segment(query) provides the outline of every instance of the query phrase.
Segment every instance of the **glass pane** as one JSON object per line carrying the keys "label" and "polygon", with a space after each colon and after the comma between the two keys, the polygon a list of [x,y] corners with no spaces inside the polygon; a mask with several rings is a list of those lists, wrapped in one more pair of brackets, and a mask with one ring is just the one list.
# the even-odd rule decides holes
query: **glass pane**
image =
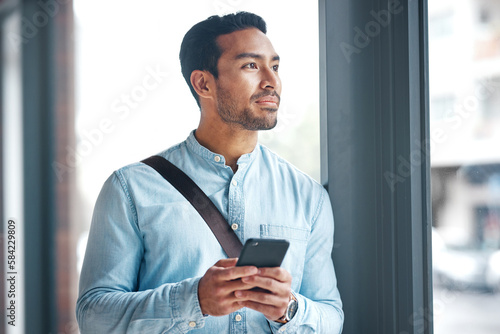
{"label": "glass pane", "polygon": [[431,159],[433,224],[434,323],[436,334],[487,334],[500,333],[500,229],[500,2],[493,0],[429,0],[429,39],[431,138]]}
{"label": "glass pane", "polygon": [[75,122],[76,144],[66,146],[66,158],[74,167],[77,203],[74,207],[74,237],[77,241],[76,251],[78,271],[82,264],[94,203],[105,180],[114,170],[159,152],[185,139],[198,124],[200,112],[181,74],[178,56],[182,38],[191,26],[211,15],[245,10],[261,15],[268,23],[268,35],[280,57],[280,75],[284,85],[277,127],[272,131],[261,133],[261,142],[319,181],[320,177],[319,138],[319,101],[318,8],[316,2],[290,1],[201,0],[172,2],[151,0],[142,2],[118,0],[74,0],[75,19],[76,77],[76,113]]}

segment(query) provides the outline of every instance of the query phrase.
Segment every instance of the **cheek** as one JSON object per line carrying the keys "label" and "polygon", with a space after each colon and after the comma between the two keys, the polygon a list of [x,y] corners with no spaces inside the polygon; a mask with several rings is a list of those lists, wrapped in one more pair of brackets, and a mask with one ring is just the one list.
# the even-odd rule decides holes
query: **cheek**
{"label": "cheek", "polygon": [[240,103],[248,103],[253,95],[259,92],[259,90],[258,86],[253,85],[247,82],[245,83],[234,84],[231,88],[232,93],[234,97],[240,101]]}
{"label": "cheek", "polygon": [[261,90],[260,85],[260,80],[255,76],[234,75],[232,76],[227,76],[224,80],[220,82],[221,88],[229,92],[236,99],[241,103],[247,103],[253,95],[257,93]]}
{"label": "cheek", "polygon": [[277,81],[277,85],[276,90],[278,93],[279,94],[281,95],[282,86],[282,82],[280,78],[278,77]]}

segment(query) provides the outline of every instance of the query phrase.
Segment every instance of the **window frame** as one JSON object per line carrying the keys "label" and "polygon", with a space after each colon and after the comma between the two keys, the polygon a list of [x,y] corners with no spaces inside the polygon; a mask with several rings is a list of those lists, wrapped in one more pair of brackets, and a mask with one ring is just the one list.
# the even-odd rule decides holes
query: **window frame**
{"label": "window frame", "polygon": [[[24,319],[18,319],[25,322],[25,333],[54,333],[58,331],[57,322],[57,295],[56,260],[57,242],[56,238],[57,216],[56,207],[57,198],[56,189],[57,181],[52,166],[55,156],[56,139],[55,132],[56,61],[55,40],[55,23],[53,18],[49,18],[45,24],[40,26],[34,34],[25,36],[26,41],[21,43],[22,71],[23,146],[24,216],[24,273]],[[36,0],[20,0],[22,18],[33,18],[39,14],[41,10]]]}
{"label": "window frame", "polygon": [[[383,1],[356,0],[346,1],[319,0],[320,28],[320,95],[322,182],[329,190],[335,217],[335,244],[333,254],[340,292],[344,303],[345,321],[343,334],[359,333],[400,334],[433,333],[432,320],[432,284],[429,129],[427,2],[422,0],[401,3],[397,0]],[[393,8],[390,22],[384,25],[373,15]],[[366,34],[364,39],[360,30]]]}

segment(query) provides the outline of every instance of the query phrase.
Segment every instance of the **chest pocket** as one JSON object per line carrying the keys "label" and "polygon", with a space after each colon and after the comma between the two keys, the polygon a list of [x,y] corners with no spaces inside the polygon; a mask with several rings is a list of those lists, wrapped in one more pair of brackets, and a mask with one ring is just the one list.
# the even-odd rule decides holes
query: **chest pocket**
{"label": "chest pocket", "polygon": [[299,292],[302,279],[306,252],[308,239],[310,233],[310,229],[292,227],[279,225],[274,225],[260,224],[260,238],[285,239],[289,241],[290,245],[282,264],[282,267],[288,271],[292,276],[292,289]]}

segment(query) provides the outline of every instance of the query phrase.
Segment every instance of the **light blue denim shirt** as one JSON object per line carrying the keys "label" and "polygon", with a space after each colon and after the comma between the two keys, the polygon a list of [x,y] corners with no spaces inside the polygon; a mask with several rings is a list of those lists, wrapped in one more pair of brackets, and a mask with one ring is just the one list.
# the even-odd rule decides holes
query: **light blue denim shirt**
{"label": "light blue denim shirt", "polygon": [[341,332],[343,321],[342,306],[331,256],[334,229],[332,211],[328,195],[323,187],[262,145],[257,145],[253,152],[240,157],[236,174],[225,163],[224,157],[210,151],[198,143],[192,131],[187,140],[161,153],[165,157],[191,177],[209,197],[231,225],[237,224],[236,232],[242,243],[249,238],[284,238],[291,242],[282,266],[292,274],[292,290],[298,301],[298,311],[292,320],[284,325],[267,320],[261,313],[245,308],[223,317],[203,317],[197,296],[198,282],[207,269],[226,256],[210,229],[191,204],[154,170],[142,163],[135,163],[114,172],[104,184],[95,206],[81,278],[77,308],[77,318],[82,333],[231,333],[313,333],[336,334]]}

